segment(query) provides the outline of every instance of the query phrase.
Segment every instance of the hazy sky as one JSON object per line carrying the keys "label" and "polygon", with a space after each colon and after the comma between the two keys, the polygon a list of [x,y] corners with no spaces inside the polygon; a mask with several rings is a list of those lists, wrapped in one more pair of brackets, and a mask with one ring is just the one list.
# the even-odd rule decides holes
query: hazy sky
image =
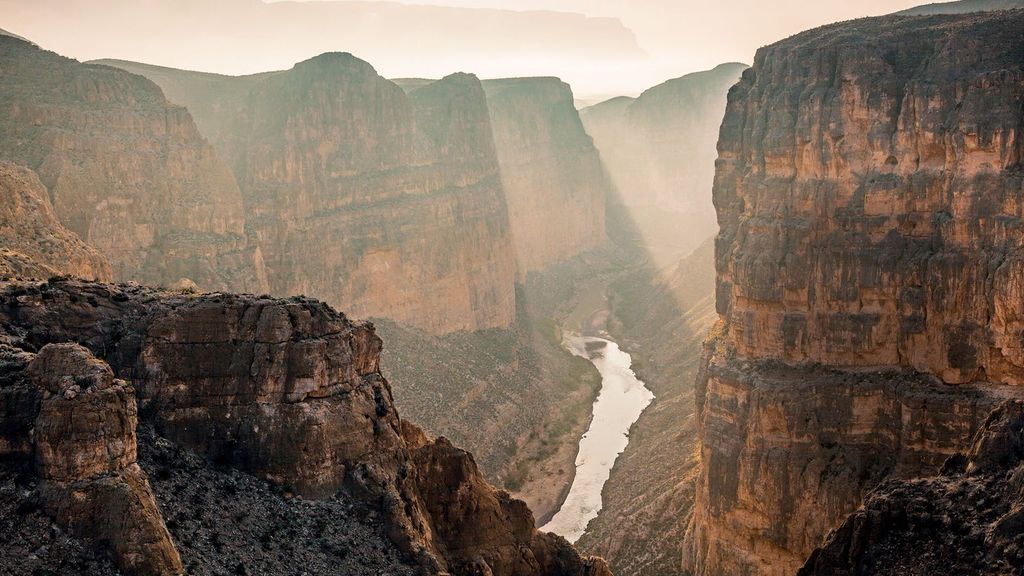
{"label": "hazy sky", "polygon": [[[519,75],[557,75],[572,83],[578,96],[589,97],[636,93],[661,81],[730,61],[750,63],[757,48],[809,28],[841,20],[888,13],[924,3],[929,0],[421,0],[409,4],[485,9],[492,11],[423,9],[383,1],[282,3],[265,6],[258,0],[0,0],[0,27],[27,37],[45,47],[81,60],[112,57],[197,70],[238,74],[290,67],[295,62],[329,50],[348,51],[370,62],[386,77],[435,77],[456,71],[474,72],[483,77]],[[492,9],[562,11],[588,16],[506,15]]]}
{"label": "hazy sky", "polygon": [[636,33],[638,44],[650,55],[652,71],[649,80],[652,84],[658,76],[677,77],[689,72],[711,68],[723,62],[742,62],[750,64],[758,48],[802,31],[829,23],[861,17],[882,15],[938,0],[424,0],[415,3],[480,8],[495,8],[515,10],[555,10],[576,12],[588,15],[617,18]]}

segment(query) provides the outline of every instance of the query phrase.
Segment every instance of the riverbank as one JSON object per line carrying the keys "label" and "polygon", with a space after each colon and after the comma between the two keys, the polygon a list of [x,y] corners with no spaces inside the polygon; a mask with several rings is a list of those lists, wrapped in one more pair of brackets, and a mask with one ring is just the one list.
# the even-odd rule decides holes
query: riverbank
{"label": "riverbank", "polygon": [[558,512],[541,530],[557,533],[573,543],[583,534],[589,522],[597,516],[602,506],[602,489],[618,456],[625,450],[629,440],[628,431],[655,397],[652,392],[639,380],[631,369],[632,358],[614,342],[605,338],[568,334],[565,345],[575,354],[590,360],[602,375],[602,389],[593,407],[591,424],[580,440],[576,463],[576,475],[567,497]]}
{"label": "riverbank", "polygon": [[698,459],[692,385],[699,367],[702,339],[715,320],[713,246],[710,241],[651,283],[639,278],[624,278],[610,287],[611,303],[608,331],[633,358],[634,371],[656,393],[656,400],[647,408],[630,431],[630,441],[624,452],[618,457],[602,492],[603,508],[576,545],[581,551],[606,557],[617,576],[666,575],[681,574],[682,541],[692,507]]}

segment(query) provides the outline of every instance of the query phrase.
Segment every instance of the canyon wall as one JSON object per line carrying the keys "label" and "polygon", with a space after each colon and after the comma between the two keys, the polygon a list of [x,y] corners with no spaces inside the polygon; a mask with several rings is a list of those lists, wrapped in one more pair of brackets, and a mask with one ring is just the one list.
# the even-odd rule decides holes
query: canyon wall
{"label": "canyon wall", "polygon": [[613,197],[611,218],[626,218],[632,220],[641,236],[637,241],[643,244],[655,258],[659,267],[670,266],[695,249],[707,238],[717,231],[713,205],[707,193],[713,182],[715,161],[715,144],[728,90],[739,78],[746,65],[729,63],[671,80],[647,90],[637,98],[618,97],[581,110],[580,114],[588,133],[592,136],[617,192]]}
{"label": "canyon wall", "polygon": [[585,131],[573,103],[573,94],[569,85],[555,78],[516,78],[484,81],[484,83],[509,215],[518,271],[520,277],[594,248],[604,241],[605,204],[610,190],[600,159],[592,141]]}
{"label": "canyon wall", "polygon": [[720,134],[714,196],[720,224],[716,256],[718,326],[709,341],[697,390],[701,460],[693,522],[688,532],[684,565],[696,574],[791,574],[872,488],[884,480],[934,474],[946,458],[964,449],[991,409],[1003,398],[1020,395],[1024,371],[1021,289],[1022,150],[1024,83],[1024,10],[956,16],[890,17],[853,21],[809,31],[758,51],[754,66],[731,91]]}
{"label": "canyon wall", "polygon": [[122,62],[109,63],[149,76],[164,87],[171,98],[189,107],[203,131],[232,168],[242,190],[246,223],[262,250],[271,291],[277,294],[310,294],[361,317],[385,317],[438,334],[509,326],[514,318],[514,265],[508,221],[485,95],[477,78],[459,73],[419,87],[406,95],[399,86],[380,77],[370,65],[346,53],[328,53],[298,64],[290,70],[237,78],[187,72]]}
{"label": "canyon wall", "polygon": [[108,281],[112,279],[111,266],[105,257],[63,226],[56,218],[47,192],[35,173],[28,169],[11,163],[0,161],[0,251],[0,275],[7,277],[32,278],[42,279],[59,274],[70,274],[85,278]]}
{"label": "canyon wall", "polygon": [[[433,441],[395,412],[389,385],[379,371],[380,342],[371,325],[353,322],[321,302],[298,297],[280,301],[267,297],[159,292],[133,284],[121,286],[58,280],[42,283],[5,283],[0,289],[4,330],[2,351],[9,356],[0,386],[0,446],[11,459],[35,456],[45,509],[63,526],[88,531],[112,495],[126,494],[120,522],[100,522],[99,527],[121,531],[120,535],[93,534],[100,544],[113,548],[119,568],[130,574],[177,574],[188,557],[179,560],[143,472],[135,465],[136,417],[167,442],[194,453],[215,466],[246,472],[314,502],[341,499],[382,521],[381,529],[398,557],[428,573],[608,576],[602,560],[580,557],[564,539],[537,531],[527,505],[486,484],[471,455],[442,438]],[[244,519],[225,511],[217,521],[228,527]],[[163,480],[178,473],[166,467],[158,474]],[[92,478],[97,478],[96,499],[90,496]],[[126,473],[127,488],[117,487]],[[330,519],[319,530],[335,525]]]}
{"label": "canyon wall", "polygon": [[78,63],[11,36],[0,36],[0,148],[0,159],[31,168],[45,187],[56,218],[68,229],[108,258],[115,278],[170,284],[186,277],[210,289],[265,290],[260,252],[250,247],[245,234],[242,198],[230,171],[201,136],[186,109],[168,103],[158,87],[146,79],[111,68]]}

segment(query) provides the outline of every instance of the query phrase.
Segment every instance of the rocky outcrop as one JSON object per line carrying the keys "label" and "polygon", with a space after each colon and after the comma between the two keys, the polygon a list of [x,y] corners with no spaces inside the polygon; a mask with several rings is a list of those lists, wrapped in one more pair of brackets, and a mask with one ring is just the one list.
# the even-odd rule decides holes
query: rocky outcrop
{"label": "rocky outcrop", "polygon": [[714,208],[707,193],[714,177],[715,144],[728,90],[739,78],[746,65],[729,63],[674,79],[649,89],[635,99],[619,97],[581,110],[580,115],[588,133],[592,136],[617,192],[612,201],[610,219],[627,218],[640,234],[640,238],[630,239],[643,245],[656,260],[658,267],[667,267],[697,248],[704,240],[716,232]]}
{"label": "rocky outcrop", "polygon": [[[406,560],[430,572],[447,571],[458,574],[608,574],[602,560],[582,559],[564,540],[537,532],[527,506],[488,486],[470,456],[441,439],[432,441],[396,414],[389,386],[378,370],[381,342],[369,324],[354,323],[322,303],[298,297],[283,301],[264,297],[157,292],[134,285],[116,286],[68,281],[4,284],[0,302],[7,343],[28,350],[41,349],[40,358],[56,348],[85,354],[84,347],[55,344],[76,341],[104,359],[118,376],[130,381],[138,401],[140,418],[163,438],[206,457],[212,463],[250,473],[307,498],[324,499],[340,493],[379,515],[391,543]],[[55,469],[86,465],[85,473],[95,473],[105,461],[121,466],[134,458],[134,439],[116,435],[134,429],[134,410],[126,418],[102,420],[118,429],[107,432],[89,429],[96,448],[82,447],[83,461],[44,458]],[[4,446],[23,447],[27,429],[23,410],[2,409]],[[51,443],[36,419],[36,439],[44,447],[70,437],[57,427]],[[68,518],[103,519],[93,508],[70,508]],[[85,394],[73,378],[61,380],[63,397]],[[131,538],[123,539],[130,550],[146,533],[130,525]],[[28,406],[32,399],[11,393],[9,406]],[[83,426],[99,422],[82,410]],[[111,387],[111,394],[130,390],[125,383]],[[37,454],[62,453],[58,450],[37,449]],[[60,374],[47,365],[40,374]],[[47,414],[45,398],[38,412]],[[53,511],[61,519],[63,507]]]}
{"label": "rocky outcrop", "polygon": [[538,532],[534,527],[533,515],[524,502],[511,498],[507,492],[497,490],[485,482],[470,454],[455,447],[443,438],[431,442],[414,431],[408,435],[412,456],[418,475],[418,487],[433,523],[434,534],[443,547],[454,572],[460,574],[561,574],[587,576],[612,576],[603,560],[595,558],[581,558],[564,539],[553,534]]}
{"label": "rocky outcrop", "polygon": [[0,361],[5,369],[0,390],[0,413],[3,441],[0,445],[5,461],[31,458],[42,485],[39,491],[42,508],[62,527],[79,536],[92,539],[111,551],[119,567],[127,574],[177,575],[183,573],[182,563],[168,533],[145,474],[137,464],[136,445],[137,408],[133,387],[115,378],[109,366],[92,355],[87,349],[75,344],[49,344],[36,354],[28,353],[0,344]]}
{"label": "rocky outcrop", "polygon": [[111,549],[118,564],[127,573],[145,575],[183,575],[181,560],[164,523],[145,474],[137,464],[136,445],[137,408],[133,388],[123,381],[115,380],[109,366],[93,357],[88,350],[75,344],[51,344],[44,347],[28,366],[28,375],[41,390],[42,397],[33,430],[34,449],[37,471],[44,483],[42,491],[45,510],[62,525],[81,535],[94,539]]}
{"label": "rocky outcrop", "polygon": [[108,281],[112,279],[112,271],[108,260],[63,226],[56,218],[46,190],[34,173],[26,168],[0,161],[0,246],[0,277],[45,278],[60,274],[69,274],[84,278]]}
{"label": "rocky outcrop", "polygon": [[167,103],[158,87],[148,80],[107,67],[81,64],[10,36],[0,36],[0,80],[5,88],[0,96],[0,160],[12,161],[34,170],[45,187],[57,219],[68,229],[109,259],[115,278],[170,284],[184,277],[210,289],[264,290],[259,252],[247,246],[241,196],[229,170],[199,134],[187,110]]}
{"label": "rocky outcrop", "polygon": [[314,295],[359,317],[385,317],[439,334],[508,326],[514,318],[514,263],[498,165],[484,93],[476,77],[458,73],[405,94],[397,85],[380,77],[370,65],[348,54],[328,53],[296,65],[292,70],[236,78],[192,73],[121,62],[111,63],[149,76],[194,113],[200,127],[230,164],[241,186],[248,224],[260,245],[272,293]]}
{"label": "rocky outcrop", "polygon": [[722,323],[710,342],[697,392],[702,463],[685,563],[694,573],[783,574],[795,572],[828,531],[859,506],[865,494],[885,479],[932,475],[947,457],[962,450],[996,402],[1022,391],[1020,284],[1021,129],[1024,74],[1021,58],[1024,10],[959,16],[891,17],[854,21],[809,31],[759,51],[754,66],[731,91],[721,131],[714,194],[721,230],[717,242],[717,307]]}
{"label": "rocky outcrop", "polygon": [[967,454],[950,458],[940,475],[932,478],[887,482],[871,494],[863,507],[849,517],[810,558],[798,574],[802,576],[826,575],[841,576],[860,574],[897,575],[921,575],[942,573],[1009,574],[1024,564],[1024,550],[1021,546],[1021,535],[1024,531],[1024,500],[1021,488],[1024,469],[1024,403],[1008,401],[987,418]]}
{"label": "rocky outcrop", "polygon": [[591,139],[585,132],[574,105],[570,86],[556,78],[516,78],[484,81],[511,226],[512,238],[520,277],[594,248],[604,241],[605,205],[609,188],[601,161]]}

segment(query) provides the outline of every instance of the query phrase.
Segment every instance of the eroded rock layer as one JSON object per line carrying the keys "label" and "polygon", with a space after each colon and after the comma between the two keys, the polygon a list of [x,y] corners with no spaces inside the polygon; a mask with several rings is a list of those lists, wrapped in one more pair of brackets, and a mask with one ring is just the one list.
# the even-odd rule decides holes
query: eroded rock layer
{"label": "eroded rock layer", "polygon": [[379,76],[371,66],[349,54],[328,53],[300,63],[290,70],[242,77],[201,74],[123,62],[111,63],[145,75],[164,86],[171,98],[190,107],[201,128],[232,167],[243,193],[247,223],[262,250],[272,293],[314,295],[359,317],[385,317],[439,334],[508,326],[514,318],[514,262],[498,164],[484,92],[474,75],[457,74],[418,87],[407,95],[399,86]]}
{"label": "eroded rock layer", "polygon": [[890,17],[854,21],[812,30],[758,51],[754,66],[731,91],[720,135],[714,194],[721,230],[717,242],[717,307],[722,322],[710,342],[697,395],[702,465],[684,564],[697,574],[792,574],[822,540],[881,480],[933,474],[947,457],[963,449],[997,401],[1020,393],[1024,367],[1020,278],[1024,272],[1022,130],[1024,123],[1024,10],[954,16]]}
{"label": "eroded rock layer", "polygon": [[42,279],[59,274],[71,274],[79,277],[107,281],[112,279],[111,266],[105,257],[63,226],[56,218],[46,189],[32,170],[0,160],[0,253],[0,275],[7,277],[32,278]]}
{"label": "eroded rock layer", "polygon": [[517,78],[484,81],[511,226],[513,242],[520,277],[597,247],[604,239],[605,205],[608,193],[608,183],[596,148],[584,129],[574,105],[570,86],[556,78]]}
{"label": "eroded rock layer", "polygon": [[810,558],[798,576],[849,576],[860,574],[925,576],[930,574],[955,573],[986,575],[1012,574],[1024,565],[1024,548],[1021,544],[1024,527],[1024,404],[1018,401],[1003,404],[987,418],[967,453],[950,459],[940,475],[931,478],[887,482],[870,495],[863,507],[849,517]]}
{"label": "eroded rock layer", "polygon": [[[122,570],[138,573],[175,573],[176,548],[152,545],[158,535],[170,541],[145,476],[135,463],[136,414],[160,436],[221,466],[247,472],[310,499],[326,499],[341,493],[380,518],[389,541],[401,557],[429,573],[532,575],[608,575],[603,560],[582,558],[563,539],[538,532],[527,506],[485,483],[471,456],[442,439],[432,440],[396,414],[389,386],[378,371],[381,342],[369,324],[354,323],[321,302],[297,297],[288,300],[223,294],[199,295],[153,291],[135,285],[119,286],[57,280],[45,283],[8,283],[0,287],[0,306],[6,346],[13,358],[5,366],[0,408],[0,447],[12,457],[35,454],[47,510],[67,526],[96,527],[91,536],[111,547]],[[88,498],[62,496],[64,487],[79,490],[82,480],[96,477],[100,497],[112,497],[121,489],[108,484],[121,478],[143,496],[121,498],[117,507]],[[42,393],[21,383],[22,371],[41,382]],[[74,357],[89,373],[64,373]],[[59,409],[75,398],[88,404],[73,412]],[[108,521],[104,515],[113,509],[124,522]],[[110,408],[116,415],[97,417],[93,411]],[[140,501],[138,512],[119,508]],[[122,532],[115,538],[104,535],[111,527]],[[171,568],[148,568],[159,560]],[[37,349],[37,359],[21,361]],[[131,383],[113,381],[115,374]]]}
{"label": "eroded rock layer", "polygon": [[81,64],[11,36],[0,37],[0,159],[31,168],[46,188],[56,218],[69,230],[109,259],[115,278],[169,284],[186,277],[210,289],[265,290],[259,252],[249,247],[245,234],[242,199],[231,172],[200,135],[187,110],[167,103],[158,86],[143,78],[104,66]]}
{"label": "eroded rock layer", "polygon": [[0,392],[0,449],[5,459],[34,459],[35,473],[41,481],[40,498],[42,507],[63,528],[81,537],[92,538],[110,550],[117,564],[128,574],[168,576],[183,574],[183,566],[162,518],[146,476],[137,463],[136,427],[138,414],[134,389],[124,381],[116,380],[109,366],[78,344],[47,344],[35,355],[1,344],[0,357],[5,372]]}

